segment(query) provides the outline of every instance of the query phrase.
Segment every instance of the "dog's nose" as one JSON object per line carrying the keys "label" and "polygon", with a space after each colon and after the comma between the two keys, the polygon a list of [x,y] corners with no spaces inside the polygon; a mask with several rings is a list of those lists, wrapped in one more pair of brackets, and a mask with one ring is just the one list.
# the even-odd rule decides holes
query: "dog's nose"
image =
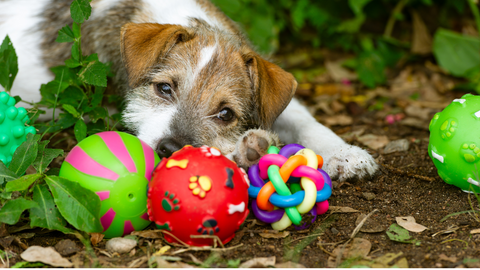
{"label": "dog's nose", "polygon": [[164,158],[163,157],[167,158],[171,156],[174,152],[180,150],[182,147],[182,145],[172,138],[166,138],[161,140],[157,148],[157,152],[160,158]]}

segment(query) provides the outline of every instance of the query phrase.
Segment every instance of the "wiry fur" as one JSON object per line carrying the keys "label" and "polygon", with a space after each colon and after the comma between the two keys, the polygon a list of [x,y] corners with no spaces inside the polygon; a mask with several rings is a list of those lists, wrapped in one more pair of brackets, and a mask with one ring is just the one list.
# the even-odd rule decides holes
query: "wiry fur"
{"label": "wiry fur", "polygon": [[[331,131],[315,121],[308,111],[294,99],[288,106],[297,85],[292,75],[264,59],[254,51],[236,24],[229,19],[207,0],[92,0],[93,11],[90,19],[82,25],[82,49],[85,54],[97,53],[101,61],[112,62],[112,68],[116,75],[112,84],[124,94],[127,106],[124,115],[124,121],[130,129],[151,146],[155,148],[168,139],[174,140],[181,145],[188,144],[198,146],[205,144],[217,147],[245,168],[254,163],[265,153],[269,144],[280,145],[279,139],[271,130],[275,130],[283,142],[302,144],[324,157],[326,172],[343,180],[355,176],[362,176],[375,173],[377,166],[371,156],[364,150],[347,144]],[[8,30],[19,55],[20,71],[12,93],[30,101],[37,101],[41,98],[37,90],[41,84],[53,79],[46,67],[63,64],[64,60],[70,56],[70,44],[54,42],[60,27],[72,23],[69,13],[70,0],[0,0],[0,37]],[[173,89],[171,95],[162,94],[158,89],[159,83],[169,83]],[[227,121],[220,120],[219,115],[226,108],[231,109],[234,117]]]}

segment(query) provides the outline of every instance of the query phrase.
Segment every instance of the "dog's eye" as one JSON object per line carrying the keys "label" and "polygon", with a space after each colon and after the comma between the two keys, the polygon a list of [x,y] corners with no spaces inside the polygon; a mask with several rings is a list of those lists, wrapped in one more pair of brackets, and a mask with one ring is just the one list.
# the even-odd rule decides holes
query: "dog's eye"
{"label": "dog's eye", "polygon": [[155,84],[156,91],[160,94],[164,96],[170,97],[171,96],[173,91],[171,85],[167,83],[159,83]]}
{"label": "dog's eye", "polygon": [[233,119],[234,115],[231,109],[227,108],[223,108],[219,113],[217,117],[221,120],[224,121],[229,121]]}

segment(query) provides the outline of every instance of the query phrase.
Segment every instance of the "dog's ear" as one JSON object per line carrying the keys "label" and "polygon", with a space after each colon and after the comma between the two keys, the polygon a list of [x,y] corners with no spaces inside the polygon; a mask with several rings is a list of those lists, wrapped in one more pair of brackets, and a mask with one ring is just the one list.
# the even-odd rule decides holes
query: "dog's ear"
{"label": "dog's ear", "polygon": [[126,23],[121,30],[121,49],[122,57],[128,76],[130,87],[136,87],[141,84],[144,74],[171,50],[177,43],[189,40],[192,35],[183,27],[179,25],[148,23]]}
{"label": "dog's ear", "polygon": [[251,80],[255,95],[256,117],[261,128],[269,129],[275,120],[287,106],[291,100],[297,88],[297,83],[293,75],[285,71],[278,66],[264,59],[256,53],[249,53],[244,56],[244,60]]}

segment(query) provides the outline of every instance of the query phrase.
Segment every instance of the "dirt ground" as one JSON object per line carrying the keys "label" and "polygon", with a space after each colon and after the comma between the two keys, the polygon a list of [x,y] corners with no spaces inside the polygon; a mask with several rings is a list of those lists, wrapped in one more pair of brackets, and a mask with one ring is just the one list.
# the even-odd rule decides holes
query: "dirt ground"
{"label": "dirt ground", "polygon": [[[416,67],[405,66],[389,75],[388,87],[367,90],[361,89],[354,83],[335,80],[335,71],[327,70],[314,71],[310,68],[290,68],[300,80],[298,97],[304,100],[321,122],[329,126],[347,141],[367,149],[377,161],[380,167],[378,173],[371,178],[355,179],[340,183],[335,181],[332,195],[329,201],[331,208],[327,213],[319,217],[309,229],[297,231],[290,227],[286,233],[273,231],[271,227],[258,221],[251,215],[236,236],[224,249],[208,250],[196,250],[173,246],[166,248],[167,244],[158,233],[144,234],[136,237],[138,244],[131,252],[123,255],[111,254],[105,250],[106,239],[88,249],[76,236],[24,227],[20,224],[3,227],[3,237],[0,242],[11,255],[9,259],[9,266],[22,261],[20,255],[26,247],[34,245],[54,246],[63,239],[72,239],[74,252],[70,255],[63,255],[77,267],[180,267],[184,266],[223,267],[236,267],[255,258],[263,258],[249,262],[251,266],[302,267],[347,267],[358,266],[381,267],[480,267],[480,234],[471,234],[472,230],[480,228],[479,220],[468,214],[460,214],[441,221],[447,215],[472,209],[468,200],[468,195],[456,187],[445,183],[438,177],[437,172],[427,153],[429,138],[428,123],[434,113],[439,111],[453,99],[464,94],[441,87],[455,82],[430,65]],[[413,216],[417,223],[428,228],[422,232],[409,232],[413,243],[403,243],[391,240],[386,231],[393,224],[397,224],[396,217]],[[407,149],[384,154],[387,144],[404,138],[403,143],[409,145]],[[351,238],[362,215],[372,213],[352,240]],[[479,204],[472,195],[473,208],[477,210]],[[40,263],[25,266],[43,267]]]}

